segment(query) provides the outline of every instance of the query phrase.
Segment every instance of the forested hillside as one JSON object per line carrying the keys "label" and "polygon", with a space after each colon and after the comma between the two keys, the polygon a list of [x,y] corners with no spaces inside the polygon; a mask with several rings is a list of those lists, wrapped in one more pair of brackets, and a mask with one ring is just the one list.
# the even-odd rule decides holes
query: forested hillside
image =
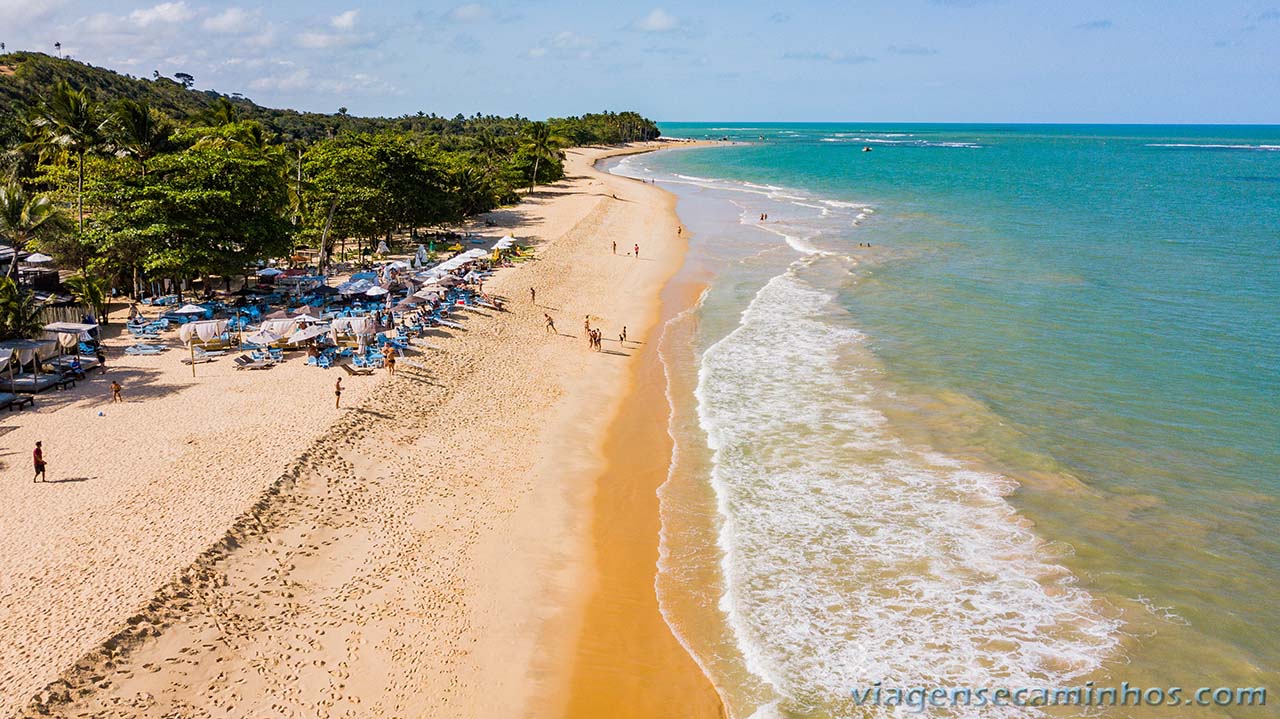
{"label": "forested hillside", "polygon": [[[0,54],[0,272],[14,276],[13,257],[36,251],[51,255],[61,269],[78,271],[75,284],[100,294],[112,286],[127,293],[147,280],[236,276],[257,261],[307,247],[319,249],[324,264],[336,257],[335,247],[369,248],[377,239],[452,222],[517,200],[520,191],[562,178],[563,147],[655,139],[657,125],[633,112],[593,114],[542,121],[486,116],[443,118],[423,113],[392,119],[268,109],[240,96],[193,90],[190,76],[134,78],[73,61],[35,53]],[[20,300],[21,288],[9,279],[0,279],[0,306]],[[0,334],[22,335],[22,329],[0,319]]]}

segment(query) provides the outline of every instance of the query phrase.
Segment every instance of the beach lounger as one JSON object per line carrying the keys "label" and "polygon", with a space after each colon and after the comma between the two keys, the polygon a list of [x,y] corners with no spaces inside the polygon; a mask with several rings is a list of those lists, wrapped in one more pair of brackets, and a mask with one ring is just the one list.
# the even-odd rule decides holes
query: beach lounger
{"label": "beach lounger", "polygon": [[157,355],[162,353],[167,350],[167,346],[154,344],[136,344],[128,347],[124,350],[127,355]]}
{"label": "beach lounger", "polygon": [[219,351],[207,351],[197,347],[193,351],[192,356],[181,360],[183,364],[197,364],[211,362],[217,358],[225,354],[225,352]]}
{"label": "beach lounger", "polygon": [[10,381],[7,376],[0,380],[0,391],[15,393],[35,394],[62,384],[61,376],[47,373],[37,375],[30,373],[16,374]]}
{"label": "beach lounger", "polygon": [[372,375],[374,371],[372,368],[360,368],[354,367],[350,364],[342,364],[340,365],[349,375],[364,376]]}
{"label": "beach lounger", "polygon": [[255,359],[247,355],[242,355],[235,358],[234,362],[237,370],[248,369],[263,369],[272,367],[275,363],[267,359]]}

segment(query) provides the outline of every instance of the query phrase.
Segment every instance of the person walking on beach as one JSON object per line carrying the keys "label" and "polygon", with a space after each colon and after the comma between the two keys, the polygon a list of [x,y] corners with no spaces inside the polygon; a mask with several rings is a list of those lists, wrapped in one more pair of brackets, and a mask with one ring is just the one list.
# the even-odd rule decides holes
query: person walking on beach
{"label": "person walking on beach", "polygon": [[342,392],[342,381],[340,376],[336,381],[335,386],[335,409],[340,408],[340,400]]}
{"label": "person walking on beach", "polygon": [[42,442],[36,441],[33,453],[33,458],[35,474],[33,478],[33,484],[37,481],[45,481],[46,463],[43,456],[42,446]]}
{"label": "person walking on beach", "polygon": [[545,313],[544,314],[546,331],[550,333],[554,333],[558,334],[557,330],[556,330],[553,318],[549,314]]}
{"label": "person walking on beach", "polygon": [[638,243],[634,245],[634,249],[635,257],[638,258],[640,254],[640,251]]}
{"label": "person walking on beach", "polygon": [[103,350],[100,346],[95,353],[99,364],[100,374],[105,374],[107,370],[106,367],[106,357]]}
{"label": "person walking on beach", "polygon": [[394,376],[395,372],[396,357],[393,351],[389,350],[386,357],[385,364],[389,375]]}
{"label": "person walking on beach", "polygon": [[113,380],[110,385],[110,389],[112,394],[112,403],[122,403],[122,395],[121,397],[122,387],[117,380]]}
{"label": "person walking on beach", "polygon": [[617,245],[616,240],[612,242],[612,252],[615,256],[616,255]]}
{"label": "person walking on beach", "polygon": [[530,287],[529,292],[530,292],[531,302],[532,303],[536,304],[536,291],[534,287]]}
{"label": "person walking on beach", "polygon": [[620,333],[619,337],[619,341],[621,345],[625,345],[626,340],[627,336],[627,330],[625,324]]}

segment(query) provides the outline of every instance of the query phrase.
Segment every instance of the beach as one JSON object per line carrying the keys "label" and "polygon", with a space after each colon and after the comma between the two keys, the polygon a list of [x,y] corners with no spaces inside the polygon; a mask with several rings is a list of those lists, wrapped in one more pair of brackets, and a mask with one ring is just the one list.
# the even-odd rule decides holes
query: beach
{"label": "beach", "polygon": [[[611,429],[643,368],[658,318],[658,293],[684,257],[671,197],[660,189],[593,170],[600,156],[650,148],[569,150],[564,181],[538,189],[520,205],[488,214],[487,234],[510,232],[536,249],[536,259],[496,273],[484,290],[506,300],[506,312],[472,311],[458,330],[438,330],[428,349],[400,364],[396,376],[344,377],[343,409],[332,406],[334,374],[292,362],[265,372],[236,372],[227,359],[197,366],[195,378],[175,350],[145,359],[111,353],[106,376],[37,399],[37,411],[6,416],[1,492],[12,511],[0,520],[0,668],[0,715],[108,713],[114,716],[559,716],[606,701],[661,707],[699,696],[706,711],[718,711],[710,686],[662,623],[652,591],[657,519],[648,471],[636,492],[637,542],[606,542],[598,517],[626,510],[628,495],[597,494],[597,480],[629,481],[607,449]],[[26,454],[38,439],[44,443],[50,482],[31,483]],[[601,605],[634,634],[586,636]],[[583,332],[584,317],[604,331],[603,352],[591,352]],[[629,567],[621,585],[602,585],[615,562]],[[124,385],[125,404],[108,405],[111,378]],[[647,662],[626,636],[646,636]],[[583,680],[595,685],[595,700],[582,696]],[[557,335],[544,329],[544,312],[555,319]],[[630,342],[616,339],[625,324]]]}

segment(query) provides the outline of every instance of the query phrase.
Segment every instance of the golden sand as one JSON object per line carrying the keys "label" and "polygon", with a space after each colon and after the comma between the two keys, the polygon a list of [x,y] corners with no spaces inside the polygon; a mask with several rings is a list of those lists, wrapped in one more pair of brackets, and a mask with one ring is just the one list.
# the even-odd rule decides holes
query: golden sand
{"label": "golden sand", "polygon": [[[590,165],[606,150],[569,152],[566,181],[541,189],[519,206],[490,214],[494,233],[508,231],[538,246],[537,259],[498,273],[484,289],[508,299],[508,312],[469,312],[462,330],[438,332],[431,349],[398,364],[396,377],[344,378],[344,410],[332,408],[334,374],[293,361],[266,372],[235,372],[227,359],[200,366],[194,381],[176,351],[148,359],[112,354],[110,372],[72,390],[39,397],[37,411],[4,416],[0,477],[0,665],[0,714],[146,716],[424,716],[457,717],[560,716],[565,707],[606,706],[569,690],[596,669],[630,667],[617,695],[628,697],[669,690],[714,696],[657,617],[651,589],[657,517],[652,495],[660,454],[632,475],[609,464],[608,491],[595,492],[610,418],[632,421],[621,409],[641,349],[654,339],[658,293],[683,256],[670,197],[657,188],[595,172]],[[635,611],[633,623],[617,609],[605,612],[644,640],[602,643],[597,664],[583,664],[579,631],[615,633],[599,622],[598,578],[613,583]],[[593,511],[608,516],[626,504],[636,521],[612,539],[591,532]],[[37,438],[45,443],[51,483],[31,484],[28,455]],[[585,316],[605,330],[605,352],[589,352],[581,325]],[[128,402],[109,407],[106,384],[120,378]],[[641,258],[611,254],[614,239],[622,252],[639,242]],[[623,324],[638,343],[620,346],[615,337]],[[554,316],[560,335],[545,333],[542,313]]]}

